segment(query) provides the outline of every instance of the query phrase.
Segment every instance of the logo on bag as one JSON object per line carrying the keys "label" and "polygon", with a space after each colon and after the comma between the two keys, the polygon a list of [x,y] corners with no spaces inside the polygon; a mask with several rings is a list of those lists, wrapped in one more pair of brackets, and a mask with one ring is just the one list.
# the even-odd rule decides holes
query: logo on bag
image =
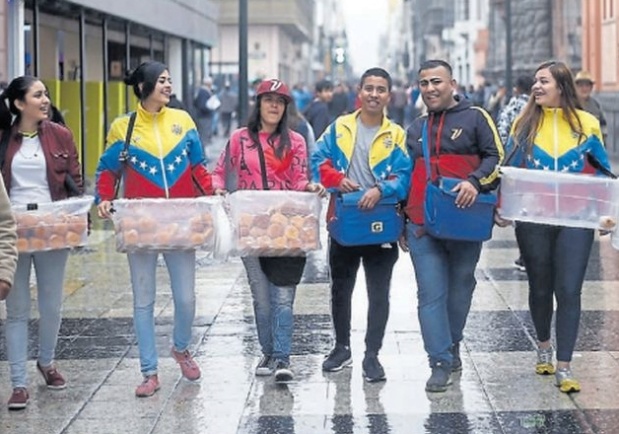
{"label": "logo on bag", "polygon": [[379,233],[383,232],[383,223],[379,221],[377,222],[372,222],[371,225],[371,232],[374,233]]}
{"label": "logo on bag", "polygon": [[450,135],[451,140],[455,140],[454,141],[460,137],[463,131],[462,128],[453,128],[451,131],[451,137]]}

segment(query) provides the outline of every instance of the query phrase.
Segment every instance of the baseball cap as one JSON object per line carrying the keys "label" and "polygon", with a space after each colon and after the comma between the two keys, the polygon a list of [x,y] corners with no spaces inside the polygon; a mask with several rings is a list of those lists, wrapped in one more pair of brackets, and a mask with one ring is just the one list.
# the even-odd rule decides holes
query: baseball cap
{"label": "baseball cap", "polygon": [[268,79],[262,81],[258,87],[256,91],[256,97],[260,96],[267,93],[274,93],[279,95],[285,98],[288,103],[292,102],[292,98],[289,90],[285,83],[280,80],[276,79]]}

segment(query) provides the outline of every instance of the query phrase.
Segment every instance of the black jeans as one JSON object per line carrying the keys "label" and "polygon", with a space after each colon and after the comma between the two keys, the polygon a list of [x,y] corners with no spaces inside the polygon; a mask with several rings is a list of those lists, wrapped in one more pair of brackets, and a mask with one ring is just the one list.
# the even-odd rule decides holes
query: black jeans
{"label": "black jeans", "polygon": [[353,246],[349,247],[341,245],[331,238],[329,249],[329,260],[332,280],[331,293],[331,306],[336,338],[336,344],[350,346],[351,312],[351,301],[359,266],[362,259],[365,273],[369,307],[367,318],[367,327],[365,340],[366,352],[377,354],[381,348],[389,313],[389,293],[393,267],[398,258],[398,248],[395,243],[389,244],[390,248],[385,248],[380,245]]}
{"label": "black jeans", "polygon": [[543,342],[551,338],[551,323],[553,312],[553,296],[557,299],[556,328],[557,361],[571,362],[578,332],[581,309],[581,293],[595,232],[590,229],[573,228],[527,223],[518,223],[516,227],[516,236],[529,279],[529,308],[536,331],[538,341]]}

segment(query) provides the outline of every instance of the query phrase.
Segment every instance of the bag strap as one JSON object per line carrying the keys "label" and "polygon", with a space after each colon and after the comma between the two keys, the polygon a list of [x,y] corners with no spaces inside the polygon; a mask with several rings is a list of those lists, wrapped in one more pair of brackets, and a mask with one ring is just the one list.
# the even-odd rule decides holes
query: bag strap
{"label": "bag strap", "polygon": [[426,168],[426,182],[429,183],[431,182],[431,174],[430,155],[428,139],[428,123],[425,119],[422,125],[422,142],[421,144],[424,161]]}
{"label": "bag strap", "polygon": [[[433,114],[429,122],[425,120],[422,127],[422,150],[426,166],[426,176],[427,182],[431,182],[431,173],[430,156],[431,158],[429,135],[431,132],[433,120]],[[444,123],[445,116],[445,112],[443,112],[440,117],[437,129],[437,135],[435,144],[436,150],[436,157],[437,161],[436,166],[438,175],[440,176],[439,157],[440,153],[441,135]]]}
{"label": "bag strap", "polygon": [[262,181],[264,190],[269,190],[266,172],[266,165],[264,153],[262,146],[259,140],[256,144],[257,147],[260,164]]}
{"label": "bag strap", "polygon": [[119,158],[121,165],[119,173],[118,180],[115,185],[114,198],[117,198],[118,196],[120,185],[120,178],[123,176],[125,168],[128,163],[128,151],[137,116],[137,112],[133,112],[130,116],[123,149],[120,153]]}

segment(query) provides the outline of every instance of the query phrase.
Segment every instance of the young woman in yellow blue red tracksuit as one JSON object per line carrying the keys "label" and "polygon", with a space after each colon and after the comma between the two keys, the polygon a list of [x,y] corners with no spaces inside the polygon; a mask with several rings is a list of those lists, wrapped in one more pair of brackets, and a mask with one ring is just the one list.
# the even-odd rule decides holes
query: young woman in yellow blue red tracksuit
{"label": "young woman in yellow blue red tracksuit", "polygon": [[407,146],[413,162],[413,172],[406,210],[409,221],[406,232],[406,239],[415,271],[418,289],[418,313],[425,350],[428,354],[432,374],[426,384],[426,392],[444,392],[450,383],[451,371],[459,371],[462,367],[459,350],[476,282],[474,272],[481,253],[482,242],[459,241],[434,238],[424,231],[424,205],[426,182],[426,167],[422,150],[422,130],[426,127],[430,159],[431,177],[443,176],[463,179],[455,188],[458,192],[455,202],[459,207],[468,207],[474,202],[479,192],[485,192],[496,188],[498,181],[498,165],[503,159],[502,143],[490,115],[482,109],[474,106],[467,100],[455,96],[456,85],[450,64],[441,60],[430,60],[421,65],[419,72],[419,84],[422,98],[428,109],[428,115],[415,120],[407,132]]}
{"label": "young woman in yellow blue red tracksuit", "polygon": [[[158,62],[145,62],[124,80],[126,84],[132,86],[135,94],[140,100],[135,113],[135,122],[127,152],[123,157],[126,136],[132,114],[127,114],[116,119],[111,126],[107,139],[107,148],[99,162],[96,175],[96,195],[99,217],[110,218],[111,204],[115,194],[115,185],[121,175],[124,180],[124,198],[189,198],[212,193],[211,176],[206,169],[203,148],[194,123],[187,112],[167,107],[172,91],[170,75],[166,66]],[[135,392],[138,397],[152,396],[159,388],[157,352],[155,342],[154,307],[155,301],[157,252],[140,251],[128,253],[128,257],[134,300],[134,325],[138,342],[141,369],[144,379]],[[190,380],[198,380],[201,371],[188,351],[195,312],[195,250],[162,252],[168,269],[175,308],[172,355],[179,364],[184,377]]]}
{"label": "young woman in yellow blue red tracksuit", "polygon": [[[581,311],[581,293],[594,236],[594,230],[524,222],[518,222],[516,226],[516,236],[526,269],[529,283],[529,306],[538,341],[536,373],[542,375],[555,374],[555,382],[563,393],[580,392],[580,384],[573,376],[570,365],[576,341]],[[561,62],[550,61],[542,64],[537,68],[530,100],[516,120],[507,144],[510,165],[535,170],[557,171],[575,173],[608,173],[610,166],[607,154],[602,141],[602,134],[599,122],[593,115],[581,110],[573,78],[569,68]],[[556,368],[553,362],[553,350],[551,342],[551,326],[554,304],[556,297]],[[596,163],[597,169],[588,162],[591,157]]]}

